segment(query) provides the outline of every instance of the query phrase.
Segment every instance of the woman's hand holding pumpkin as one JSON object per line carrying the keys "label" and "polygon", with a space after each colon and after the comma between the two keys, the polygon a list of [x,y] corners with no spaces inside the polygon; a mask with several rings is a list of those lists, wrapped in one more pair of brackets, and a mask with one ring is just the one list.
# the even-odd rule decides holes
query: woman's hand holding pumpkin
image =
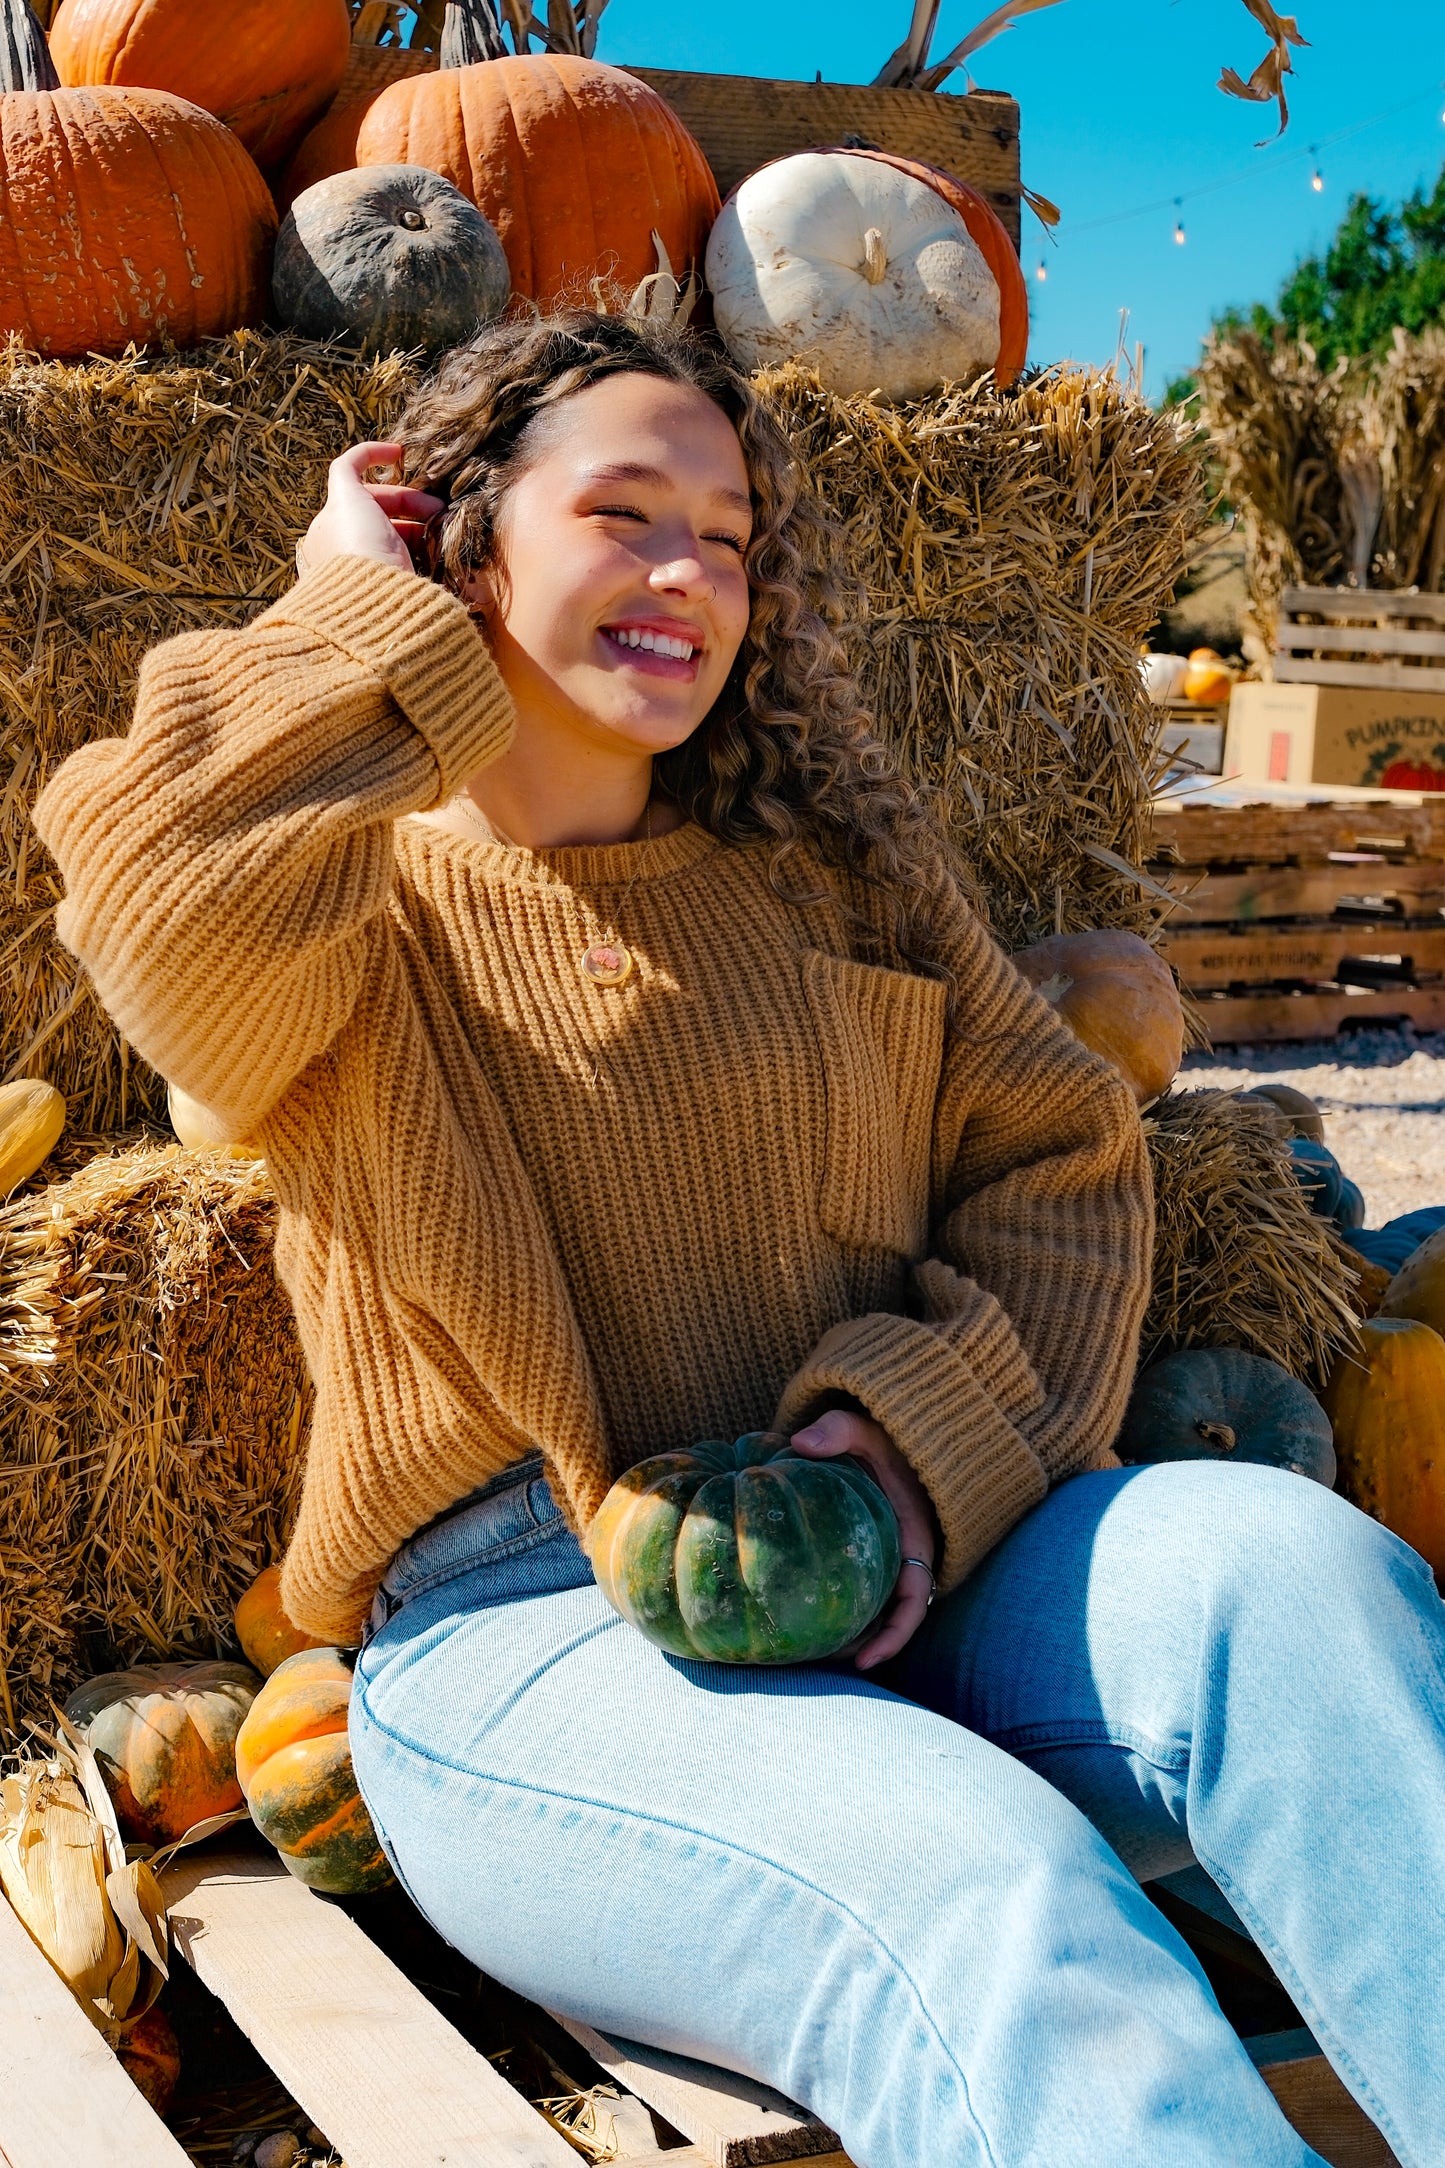
{"label": "woman's hand holding pumpkin", "polygon": [[440,498],[400,484],[366,482],[367,469],[401,460],[403,447],[396,443],[371,442],[349,447],[330,464],[327,501],[313,519],[297,550],[298,571],[310,572],[337,556],[360,556],[411,571],[415,569],[409,544],[401,528],[418,529],[443,508]]}
{"label": "woman's hand holding pumpkin", "polygon": [[923,1622],[933,1594],[932,1568],[938,1551],[938,1526],[926,1489],[886,1431],[868,1417],[843,1410],[831,1410],[792,1435],[791,1444],[804,1457],[821,1459],[849,1455],[863,1466],[886,1495],[897,1517],[904,1563],[890,1605],[881,1615],[881,1625],[856,1653],[855,1664],[860,1671],[868,1671],[899,1653]]}

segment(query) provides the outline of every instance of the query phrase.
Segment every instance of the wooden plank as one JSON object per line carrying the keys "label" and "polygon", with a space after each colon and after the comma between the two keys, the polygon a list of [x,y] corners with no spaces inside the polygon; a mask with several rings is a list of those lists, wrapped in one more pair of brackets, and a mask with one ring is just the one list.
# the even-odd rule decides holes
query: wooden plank
{"label": "wooden plank", "polygon": [[339,1907],[313,1895],[273,1857],[182,1853],[162,1878],[175,1946],[221,2000],[285,2086],[353,2168],[577,2168],[574,2150],[443,2017]]}
{"label": "wooden plank", "polygon": [[1276,633],[1276,649],[1295,651],[1325,650],[1329,652],[1414,655],[1445,658],[1445,631],[1313,624],[1285,624]]}
{"label": "wooden plank", "polygon": [[1342,965],[1365,958],[1402,957],[1405,979],[1445,974],[1445,926],[1406,928],[1386,920],[1383,924],[1326,922],[1307,925],[1219,929],[1166,927],[1160,943],[1161,952],[1191,992],[1273,981],[1337,982]]}
{"label": "wooden plank", "polygon": [[163,2168],[189,2168],[188,2157],[146,2101],[31,1938],[5,1898],[0,1895],[0,2162],[11,2168]]}
{"label": "wooden plank", "polygon": [[1445,692],[1445,669],[1421,665],[1330,662],[1289,656],[1276,651],[1273,664],[1275,680],[1283,682],[1397,691]]}
{"label": "wooden plank", "polygon": [[716,2168],[751,2168],[751,2164],[779,2163],[837,2155],[837,2134],[764,2084],[693,2059],[598,2032],[584,2022],[553,2011],[552,2015],[620,2085],[635,2093],[704,2150]]}
{"label": "wooden plank", "polygon": [[1170,811],[1166,800],[1153,807],[1152,846],[1155,857],[1171,864],[1209,867],[1327,863],[1333,853],[1377,854],[1390,858],[1445,860],[1445,796],[1413,803],[1331,802],[1325,790],[1319,800],[1300,805],[1262,803],[1232,806],[1202,804]]}
{"label": "wooden plank", "polygon": [[1213,1046],[1265,1043],[1331,1037],[1342,1029],[1358,1025],[1407,1022],[1420,1031],[1445,1030],[1445,985],[1419,988],[1401,987],[1378,993],[1267,993],[1251,995],[1205,996],[1197,1001],[1197,1011]]}
{"label": "wooden plank", "polygon": [[1394,863],[1377,858],[1299,868],[1286,867],[1233,872],[1177,873],[1164,883],[1181,900],[1167,923],[1170,930],[1209,924],[1236,924],[1296,918],[1328,917],[1347,899],[1365,899],[1382,913],[1393,906],[1402,921],[1445,910],[1445,865],[1428,861]]}
{"label": "wooden plank", "polygon": [[1445,624],[1445,594],[1421,593],[1394,590],[1348,589],[1321,587],[1286,587],[1281,598],[1281,608],[1287,614],[1303,611],[1340,616],[1414,617],[1432,619]]}
{"label": "wooden plank", "polygon": [[1259,2037],[1243,2043],[1268,2087],[1296,2131],[1333,2168],[1400,2168],[1397,2159],[1381,2133],[1348,2092],[1306,2029]]}
{"label": "wooden plank", "polygon": [[724,197],[751,171],[774,158],[858,135],[873,146],[943,168],[982,192],[1003,223],[1016,249],[1020,246],[1019,106],[1010,95],[988,91],[955,94],[630,67],[629,71],[664,96],[700,143]]}

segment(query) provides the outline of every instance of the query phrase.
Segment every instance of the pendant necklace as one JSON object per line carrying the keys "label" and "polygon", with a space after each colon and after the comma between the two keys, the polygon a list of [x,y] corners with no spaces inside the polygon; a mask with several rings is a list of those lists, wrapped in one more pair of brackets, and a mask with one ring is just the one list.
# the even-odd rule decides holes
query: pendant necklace
{"label": "pendant necklace", "polygon": [[[633,953],[616,934],[614,921],[610,919],[601,937],[589,943],[578,959],[579,972],[589,983],[603,989],[619,988],[631,977],[634,967]],[[515,849],[521,847],[497,829],[463,791],[453,802],[464,818],[472,821],[487,838]],[[619,908],[619,917],[625,918],[627,906],[641,868],[635,867]],[[651,802],[650,797],[645,810],[643,843],[651,843]]]}

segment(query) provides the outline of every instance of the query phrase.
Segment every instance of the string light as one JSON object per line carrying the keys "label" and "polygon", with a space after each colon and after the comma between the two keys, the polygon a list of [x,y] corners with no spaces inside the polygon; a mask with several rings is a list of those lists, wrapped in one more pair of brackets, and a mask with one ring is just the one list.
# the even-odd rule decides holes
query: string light
{"label": "string light", "polygon": [[1310,178],[1310,187],[1316,193],[1324,192],[1325,184],[1324,178],[1318,164],[1318,146],[1310,145],[1309,154],[1316,162]]}
{"label": "string light", "polygon": [[1046,282],[1047,276],[1047,267],[1045,263],[1041,258],[1038,263],[1035,274],[1036,280],[1040,283]]}
{"label": "string light", "polygon": [[1185,245],[1187,238],[1183,221],[1182,210],[1182,198],[1175,198],[1176,210],[1176,218],[1173,236],[1175,244],[1181,246]]}

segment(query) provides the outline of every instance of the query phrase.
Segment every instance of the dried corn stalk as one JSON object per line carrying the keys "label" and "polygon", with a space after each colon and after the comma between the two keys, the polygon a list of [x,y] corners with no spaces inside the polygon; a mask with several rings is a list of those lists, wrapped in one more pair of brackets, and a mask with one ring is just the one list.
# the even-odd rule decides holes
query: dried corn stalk
{"label": "dried corn stalk", "polygon": [[60,1734],[49,1756],[21,1756],[0,1782],[0,1886],[30,1935],[70,1988],[86,2014],[112,2045],[153,2005],[168,1974],[166,1910],[152,1866],[144,1859],[129,1859],[103,1779],[86,1742],[61,1717]]}

